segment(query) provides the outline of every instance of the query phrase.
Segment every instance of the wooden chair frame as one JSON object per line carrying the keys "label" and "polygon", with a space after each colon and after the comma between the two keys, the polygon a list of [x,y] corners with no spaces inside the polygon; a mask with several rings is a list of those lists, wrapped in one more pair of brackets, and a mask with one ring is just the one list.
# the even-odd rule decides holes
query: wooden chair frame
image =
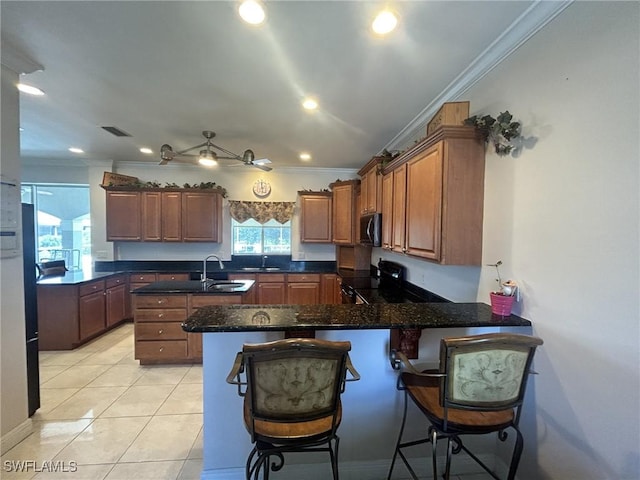
{"label": "wooden chair frame", "polygon": [[[245,472],[247,480],[258,480],[261,470],[265,480],[269,479],[269,471],[279,471],[284,465],[284,453],[297,452],[324,451],[329,452],[334,480],[339,480],[338,461],[339,438],[336,432],[341,420],[342,411],[340,397],[345,388],[345,382],[359,380],[360,376],[352,364],[348,353],[351,348],[350,342],[334,342],[316,339],[291,338],[262,344],[245,344],[242,351],[237,354],[234,364],[227,378],[228,383],[237,385],[239,395],[244,398],[244,421],[254,446],[247,459]],[[270,456],[277,457],[278,461],[271,462]]]}
{"label": "wooden chair frame", "polygon": [[[543,344],[543,340],[532,336],[498,333],[441,339],[439,370],[418,371],[402,352],[391,351],[392,366],[401,371],[397,383],[397,389],[404,392],[404,411],[399,435],[387,479],[391,478],[396,459],[400,457],[414,480],[419,480],[402,449],[425,443],[431,443],[433,478],[437,478],[436,446],[439,439],[447,439],[447,452],[444,478],[449,480],[452,455],[464,451],[494,478],[499,479],[497,475],[464,445],[461,439],[462,435],[497,433],[500,440],[504,442],[507,438],[506,428],[515,430],[516,438],[507,479],[514,480],[523,448],[523,438],[518,426],[528,377],[531,372],[530,368],[536,348]],[[406,423],[409,397],[429,421],[427,437],[412,441],[401,441]]]}

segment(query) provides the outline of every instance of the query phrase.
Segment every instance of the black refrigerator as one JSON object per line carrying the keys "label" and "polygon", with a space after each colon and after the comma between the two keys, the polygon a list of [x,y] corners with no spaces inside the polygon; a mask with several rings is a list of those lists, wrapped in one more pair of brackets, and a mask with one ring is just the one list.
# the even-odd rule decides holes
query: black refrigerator
{"label": "black refrigerator", "polygon": [[22,203],[22,235],[25,319],[28,401],[29,416],[33,415],[40,406],[39,361],[37,298],[37,283],[35,216],[33,205]]}

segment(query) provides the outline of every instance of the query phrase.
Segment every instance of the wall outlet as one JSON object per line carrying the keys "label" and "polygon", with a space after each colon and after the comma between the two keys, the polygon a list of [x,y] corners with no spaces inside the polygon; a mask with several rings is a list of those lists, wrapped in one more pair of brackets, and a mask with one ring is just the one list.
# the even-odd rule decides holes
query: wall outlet
{"label": "wall outlet", "polygon": [[96,259],[106,259],[107,257],[107,252],[104,250],[99,250],[97,251],[96,252]]}

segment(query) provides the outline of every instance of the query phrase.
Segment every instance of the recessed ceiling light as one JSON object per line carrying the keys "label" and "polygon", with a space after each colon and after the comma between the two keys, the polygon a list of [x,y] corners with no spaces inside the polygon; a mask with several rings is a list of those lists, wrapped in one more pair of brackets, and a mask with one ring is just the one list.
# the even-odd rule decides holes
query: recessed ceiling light
{"label": "recessed ceiling light", "polygon": [[244,21],[250,24],[254,25],[258,25],[262,23],[265,18],[265,12],[263,6],[258,1],[254,0],[244,0],[240,5],[238,9],[239,14]]}
{"label": "recessed ceiling light", "polygon": [[301,154],[300,152],[299,158],[304,161],[308,161],[311,160],[311,156],[310,154],[306,152],[302,152]]}
{"label": "recessed ceiling light", "polygon": [[150,148],[144,147],[143,147],[139,149],[140,152],[146,154],[152,154],[153,152]]}
{"label": "recessed ceiling light", "polygon": [[70,147],[68,150],[73,153],[79,153],[77,154],[84,153],[84,150],[81,149],[76,147]]}
{"label": "recessed ceiling light", "polygon": [[372,30],[376,33],[382,35],[388,34],[396,28],[398,21],[396,15],[392,12],[387,10],[383,10],[377,15],[372,24]]}
{"label": "recessed ceiling light", "polygon": [[31,95],[40,96],[44,95],[44,92],[40,89],[36,87],[27,84],[19,83],[17,85],[18,90],[24,93],[31,94]]}
{"label": "recessed ceiling light", "polygon": [[308,97],[303,100],[302,105],[306,110],[314,110],[318,108],[318,102],[314,98]]}

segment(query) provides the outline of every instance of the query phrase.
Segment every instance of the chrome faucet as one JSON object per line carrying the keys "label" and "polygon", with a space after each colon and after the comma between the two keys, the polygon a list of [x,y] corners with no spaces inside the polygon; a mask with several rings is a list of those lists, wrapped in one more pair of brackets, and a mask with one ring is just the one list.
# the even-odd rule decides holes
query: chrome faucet
{"label": "chrome faucet", "polygon": [[207,280],[207,262],[210,258],[214,258],[217,259],[219,264],[220,270],[224,270],[224,266],[221,260],[217,255],[213,254],[211,254],[206,257],[203,261],[203,272],[201,278],[201,282],[206,284]]}
{"label": "chrome faucet", "polygon": [[268,258],[267,254],[262,256],[262,261],[261,268],[263,268],[263,270],[266,266],[266,261]]}

